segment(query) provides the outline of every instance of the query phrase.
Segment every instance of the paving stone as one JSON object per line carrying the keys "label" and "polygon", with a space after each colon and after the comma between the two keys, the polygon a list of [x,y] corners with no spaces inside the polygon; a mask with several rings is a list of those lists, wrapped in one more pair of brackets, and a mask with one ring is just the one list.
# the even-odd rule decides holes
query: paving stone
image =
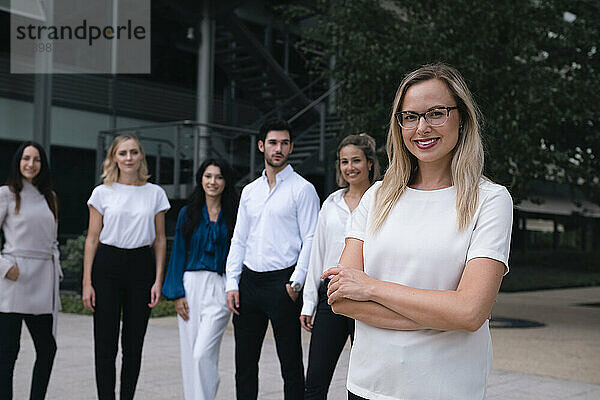
{"label": "paving stone", "polygon": [[[557,297],[572,305],[590,298],[596,302],[600,297],[600,287],[562,291],[548,291],[548,307],[554,308],[551,319],[544,321],[543,314],[536,314],[536,319],[546,323],[549,328],[524,333],[516,329],[502,329],[503,340],[494,341],[494,354],[502,359],[501,368],[495,365],[489,379],[487,400],[534,400],[545,399],[600,400],[600,385],[592,384],[600,381],[600,357],[594,345],[583,336],[581,331],[589,327],[574,322],[571,327],[560,324],[560,329],[554,328],[566,313],[573,319],[573,309],[560,305]],[[58,324],[58,349],[47,395],[47,400],[96,400],[91,317],[60,313]],[[150,320],[144,348],[142,367],[136,398],[144,400],[183,399],[177,320],[173,317]],[[527,363],[532,355],[523,349],[513,349],[514,346],[528,346],[536,331],[540,338],[556,347],[574,337],[569,346],[577,349],[578,358],[572,359],[565,357],[559,365],[553,365],[549,368],[543,364],[546,359],[540,358],[536,371],[545,371],[545,375],[556,372],[554,377],[522,372],[523,365],[530,367]],[[259,400],[283,399],[283,385],[272,333],[269,328],[263,347],[259,367]],[[233,331],[230,323],[223,338],[219,366],[221,380],[217,400],[230,400],[235,398],[234,367],[234,346]],[[28,332],[24,326],[21,343],[21,349],[15,370],[14,383],[14,400],[28,399],[31,370],[34,362],[34,349]],[[336,400],[346,398],[345,382],[350,349],[348,344],[343,351],[332,381],[329,398]],[[535,292],[530,295],[500,296],[499,301],[501,310],[507,312],[518,303],[526,305],[528,301],[536,307],[543,303],[543,293]],[[569,375],[572,363],[596,367],[583,376],[591,383],[578,382],[576,377],[570,380],[556,378]],[[306,368],[310,335],[303,332],[304,364]],[[600,311],[596,309],[595,315],[586,311],[585,318],[593,318],[589,323],[595,326],[600,322]],[[519,342],[520,337],[527,337],[529,341]],[[509,343],[512,348],[504,349]],[[597,330],[594,337],[597,342]],[[117,359],[120,365],[120,353]]]}

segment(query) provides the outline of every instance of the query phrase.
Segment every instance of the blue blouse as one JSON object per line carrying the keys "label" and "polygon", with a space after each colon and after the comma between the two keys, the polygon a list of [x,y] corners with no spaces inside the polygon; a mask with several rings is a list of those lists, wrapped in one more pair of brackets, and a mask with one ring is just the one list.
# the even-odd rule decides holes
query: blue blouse
{"label": "blue blouse", "polygon": [[230,243],[227,227],[221,211],[216,222],[210,221],[206,205],[204,205],[200,222],[194,231],[190,241],[189,249],[182,231],[183,224],[186,217],[187,206],[183,207],[178,216],[174,241],[168,268],[162,290],[162,294],[169,299],[174,299],[185,297],[185,291],[183,285],[183,275],[185,271],[193,271],[204,270],[213,271],[223,275],[225,271],[225,265]]}

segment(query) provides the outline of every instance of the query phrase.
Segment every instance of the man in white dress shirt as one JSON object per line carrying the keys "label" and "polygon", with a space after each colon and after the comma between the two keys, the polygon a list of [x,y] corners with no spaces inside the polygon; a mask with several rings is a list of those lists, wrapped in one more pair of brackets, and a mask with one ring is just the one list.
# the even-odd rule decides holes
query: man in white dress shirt
{"label": "man in white dress shirt", "polygon": [[304,379],[299,319],[300,307],[298,297],[306,276],[313,235],[317,222],[319,207],[319,199],[313,185],[296,173],[288,163],[288,157],[293,148],[291,126],[282,120],[265,123],[259,133],[258,148],[264,154],[265,168],[261,176],[243,188],[236,224],[226,265],[227,281],[226,285],[228,306],[234,314],[233,318],[235,338],[236,390],[238,400],[250,400],[258,398],[258,364],[262,345],[269,319],[272,325],[284,384],[285,400],[303,399]]}

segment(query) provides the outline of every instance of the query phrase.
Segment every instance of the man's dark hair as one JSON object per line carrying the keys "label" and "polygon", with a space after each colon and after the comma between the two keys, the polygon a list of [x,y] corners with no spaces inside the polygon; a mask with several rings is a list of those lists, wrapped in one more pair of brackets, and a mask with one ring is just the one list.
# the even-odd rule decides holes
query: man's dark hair
{"label": "man's dark hair", "polygon": [[285,130],[289,132],[290,142],[293,142],[293,132],[292,127],[287,121],[280,119],[275,120],[270,120],[265,122],[261,127],[259,133],[258,140],[265,141],[268,132],[276,130],[281,131]]}

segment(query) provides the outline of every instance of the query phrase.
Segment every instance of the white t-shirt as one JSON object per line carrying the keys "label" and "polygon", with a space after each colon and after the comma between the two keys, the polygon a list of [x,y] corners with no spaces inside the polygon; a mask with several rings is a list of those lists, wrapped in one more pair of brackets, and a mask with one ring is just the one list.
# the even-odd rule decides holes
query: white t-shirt
{"label": "white t-shirt", "polygon": [[93,191],[87,203],[103,215],[103,226],[99,239],[101,243],[125,249],[130,249],[152,245],[156,236],[155,229],[155,217],[159,212],[168,210],[170,206],[166,193],[160,186],[150,183],[139,186],[114,183],[110,185],[100,184]]}
{"label": "white t-shirt", "polygon": [[[512,200],[506,188],[483,179],[479,183],[478,207],[470,224],[465,230],[458,231],[455,206],[456,192],[454,187],[431,191],[423,191],[407,188],[391,211],[382,227],[373,235],[370,230],[375,192],[382,183],[377,183],[365,193],[352,218],[351,230],[347,236],[363,240],[364,268],[368,275],[379,280],[389,281],[417,288],[436,290],[456,290],[467,261],[479,257],[493,258],[505,264],[507,272],[512,224]],[[371,399],[445,399],[484,399],[487,379],[492,363],[492,349],[488,320],[476,332],[427,330],[409,331],[396,331],[377,328],[357,321],[354,344],[351,353],[348,377],[348,389],[356,395]]]}

